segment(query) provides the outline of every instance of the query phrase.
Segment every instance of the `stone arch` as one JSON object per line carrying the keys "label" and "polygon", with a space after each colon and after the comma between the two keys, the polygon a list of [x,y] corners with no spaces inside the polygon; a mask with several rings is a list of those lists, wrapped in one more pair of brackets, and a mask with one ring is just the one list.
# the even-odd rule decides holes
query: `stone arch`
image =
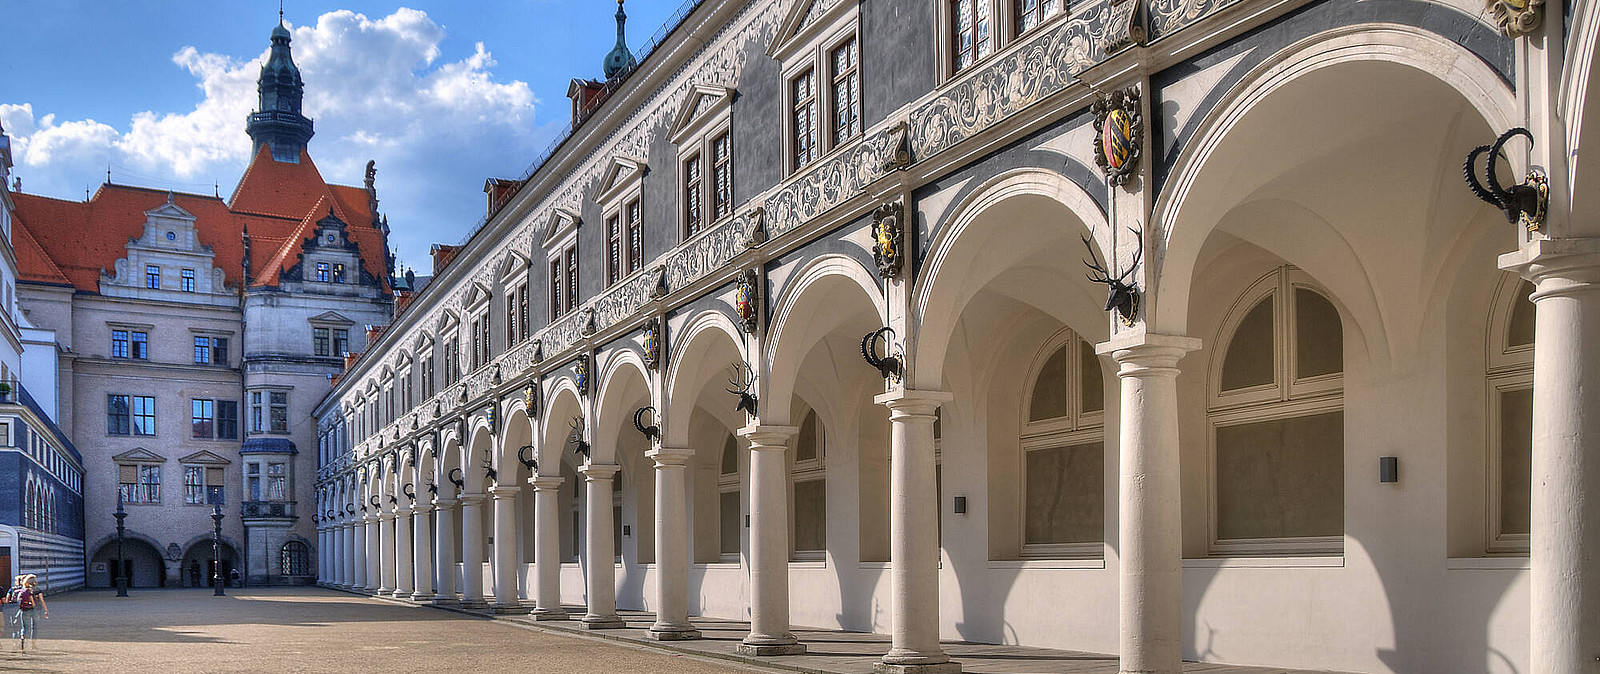
{"label": "stone arch", "polygon": [[743,334],[727,315],[719,311],[706,310],[688,320],[675,339],[666,379],[663,401],[663,444],[682,448],[689,440],[688,418],[699,396],[709,383],[722,381],[717,377],[726,378],[728,361],[750,362],[745,352]]}
{"label": "stone arch", "polygon": [[[823,307],[861,307],[862,298],[877,316],[876,327],[886,323],[887,308],[877,277],[854,259],[842,254],[828,254],[814,259],[796,273],[778,302],[770,324],[768,344],[763,355],[767,378],[761,416],[763,423],[781,425],[790,424],[792,396],[802,363],[816,343],[861,312],[821,311]],[[859,367],[868,367],[866,363],[858,362]]]}
{"label": "stone arch", "polygon": [[493,461],[496,454],[496,437],[487,420],[480,415],[474,417],[469,423],[467,451],[462,456],[463,481],[466,486],[465,490],[470,493],[483,493],[486,488],[487,475],[482,463],[485,460]]}
{"label": "stone arch", "polygon": [[[1090,193],[1060,173],[1034,168],[1023,168],[999,174],[969,193],[951,211],[950,220],[930,245],[912,307],[915,329],[911,377],[913,388],[936,389],[943,385],[945,357],[962,312],[970,298],[1032,249],[1059,249],[1062,233],[1029,226],[1054,210],[1075,223],[1066,234],[1088,235],[1102,261],[1111,240],[1106,220]],[[1085,284],[1072,284],[1087,291],[1096,287]],[[1092,302],[1087,294],[1077,300]]]}
{"label": "stone arch", "polygon": [[569,377],[562,377],[557,379],[549,389],[544,407],[538,454],[539,476],[555,477],[560,475],[558,463],[563,460],[567,445],[567,439],[571,432],[570,425],[574,417],[585,416],[585,436],[589,435],[589,420],[584,413],[583,399],[575,382]]}
{"label": "stone arch", "polygon": [[638,354],[630,349],[619,349],[609,354],[600,377],[591,434],[594,444],[594,461],[599,464],[616,464],[619,455],[617,445],[631,428],[633,416],[638,406],[631,405],[642,398],[645,404],[651,404],[649,371]]}

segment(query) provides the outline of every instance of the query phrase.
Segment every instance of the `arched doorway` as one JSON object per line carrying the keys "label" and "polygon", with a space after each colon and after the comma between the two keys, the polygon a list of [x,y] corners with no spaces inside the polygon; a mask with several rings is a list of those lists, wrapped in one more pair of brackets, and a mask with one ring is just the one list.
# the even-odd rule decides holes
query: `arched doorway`
{"label": "arched doorway", "polygon": [[[231,579],[233,571],[238,570],[242,575],[242,569],[233,546],[226,541],[219,542],[219,551],[214,551],[212,541],[208,536],[191,542],[183,555],[180,570],[180,587],[213,587],[214,578]],[[216,558],[220,551],[221,564],[219,569]],[[236,585],[230,580],[228,586]]]}
{"label": "arched doorway", "polygon": [[117,578],[126,575],[129,579],[129,587],[138,588],[166,587],[167,577],[166,562],[153,543],[140,536],[125,535],[122,543],[121,564],[118,563],[118,544],[114,537],[104,543],[91,555],[86,585],[92,588],[106,588],[115,587]]}

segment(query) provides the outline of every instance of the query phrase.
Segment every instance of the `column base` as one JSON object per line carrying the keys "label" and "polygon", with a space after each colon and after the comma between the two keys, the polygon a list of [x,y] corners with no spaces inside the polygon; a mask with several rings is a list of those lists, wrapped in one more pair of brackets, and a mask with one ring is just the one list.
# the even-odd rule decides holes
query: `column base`
{"label": "column base", "polygon": [[491,606],[492,612],[498,615],[519,614],[527,614],[530,609],[519,602],[514,603],[496,603]]}
{"label": "column base", "polygon": [[437,606],[454,606],[458,604],[459,600],[453,597],[441,596],[436,596],[427,602],[432,605]]}
{"label": "column base", "polygon": [[536,608],[531,611],[530,615],[536,621],[569,620],[569,614],[563,609],[540,609]]}
{"label": "column base", "polygon": [[958,662],[949,662],[930,664],[892,664],[879,661],[873,664],[873,670],[875,674],[960,674],[962,667]]}
{"label": "column base", "polygon": [[626,623],[619,616],[585,616],[579,625],[584,629],[590,630],[613,629],[618,629],[626,627]]}
{"label": "column base", "polygon": [[806,653],[806,645],[798,643],[782,644],[755,644],[739,643],[736,648],[736,653],[740,655],[764,657],[769,656],[799,655]]}
{"label": "column base", "polygon": [[431,603],[434,599],[434,595],[431,593],[415,592],[410,597],[410,601],[421,603]]}
{"label": "column base", "polygon": [[485,601],[481,599],[465,599],[460,601],[457,605],[459,608],[468,609],[485,609],[489,608],[489,604]]}
{"label": "column base", "polygon": [[664,626],[652,626],[647,635],[648,639],[659,641],[675,641],[696,640],[701,638],[701,633],[691,627]]}

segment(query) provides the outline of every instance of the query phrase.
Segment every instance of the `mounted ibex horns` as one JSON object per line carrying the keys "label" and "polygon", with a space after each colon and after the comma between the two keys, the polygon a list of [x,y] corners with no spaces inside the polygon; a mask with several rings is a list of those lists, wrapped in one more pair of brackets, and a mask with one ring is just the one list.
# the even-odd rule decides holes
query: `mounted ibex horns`
{"label": "mounted ibex horns", "polygon": [[[1502,151],[1504,145],[1512,138],[1519,136],[1527,137],[1532,147],[1534,139],[1530,131],[1522,127],[1515,127],[1501,134],[1493,144],[1479,146],[1470,151],[1463,166],[1463,176],[1473,194],[1483,201],[1502,210],[1510,224],[1524,218],[1530,231],[1539,229],[1543,223],[1548,202],[1548,183],[1545,174],[1537,169],[1530,169],[1527,173],[1524,182],[1507,187],[1501,185],[1497,175],[1497,159],[1503,156]],[[1485,170],[1486,183],[1477,180],[1476,167],[1479,155],[1488,154]]]}
{"label": "mounted ibex horns", "polygon": [[345,510],[346,514],[354,514],[357,510],[354,504],[350,503],[345,503],[346,507]]}
{"label": "mounted ibex horns", "polygon": [[1136,283],[1126,282],[1137,268],[1142,257],[1143,243],[1142,233],[1136,228],[1128,228],[1135,236],[1139,246],[1131,262],[1119,276],[1112,278],[1106,267],[1101,264],[1088,237],[1082,237],[1083,242],[1091,258],[1083,262],[1093,273],[1085,276],[1092,282],[1106,284],[1109,288],[1108,299],[1104,310],[1109,311],[1115,309],[1124,325],[1131,327],[1134,323],[1134,317],[1138,307],[1139,293]]}
{"label": "mounted ibex horns", "polygon": [[[886,326],[865,335],[861,343],[861,354],[866,362],[878,370],[883,378],[898,381],[903,375],[903,364],[900,358],[892,353],[895,331],[891,328]],[[877,344],[886,334],[890,337],[885,343],[884,357],[879,358],[877,354]]]}
{"label": "mounted ibex horns", "polygon": [[455,485],[459,489],[464,487],[464,481],[462,478],[462,469],[458,467],[452,469],[448,475],[449,481]]}
{"label": "mounted ibex horns", "polygon": [[571,424],[572,432],[569,436],[568,443],[574,445],[574,452],[588,460],[592,460],[590,445],[586,441],[583,437],[584,425],[584,421],[581,415],[573,418]]}
{"label": "mounted ibex horns", "polygon": [[744,411],[751,417],[757,416],[758,400],[752,389],[755,383],[755,374],[752,368],[739,363],[732,366],[733,375],[728,382],[735,388],[725,389],[730,393],[739,397],[739,401],[736,407],[736,411]]}
{"label": "mounted ibex horns", "polygon": [[402,487],[402,494],[408,497],[414,504],[417,498],[414,489],[414,484],[408,483]]}
{"label": "mounted ibex horns", "polygon": [[518,451],[517,455],[519,462],[529,469],[530,472],[537,474],[538,466],[537,458],[531,454],[535,450],[531,444],[522,446]]}
{"label": "mounted ibex horns", "polygon": [[658,425],[653,425],[645,426],[641,420],[647,411],[654,417],[655,409],[653,406],[646,406],[638,409],[634,414],[633,421],[635,428],[642,434],[652,441],[659,439],[660,435],[660,430]]}

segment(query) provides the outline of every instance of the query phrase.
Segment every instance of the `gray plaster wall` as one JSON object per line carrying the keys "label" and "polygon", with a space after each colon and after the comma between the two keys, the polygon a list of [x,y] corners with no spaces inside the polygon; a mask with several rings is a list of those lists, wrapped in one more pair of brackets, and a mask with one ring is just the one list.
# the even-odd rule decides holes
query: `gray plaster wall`
{"label": "gray plaster wall", "polygon": [[885,119],[889,114],[933,89],[937,75],[937,19],[934,2],[907,0],[860,0],[860,57],[861,63],[863,128],[869,127]]}

